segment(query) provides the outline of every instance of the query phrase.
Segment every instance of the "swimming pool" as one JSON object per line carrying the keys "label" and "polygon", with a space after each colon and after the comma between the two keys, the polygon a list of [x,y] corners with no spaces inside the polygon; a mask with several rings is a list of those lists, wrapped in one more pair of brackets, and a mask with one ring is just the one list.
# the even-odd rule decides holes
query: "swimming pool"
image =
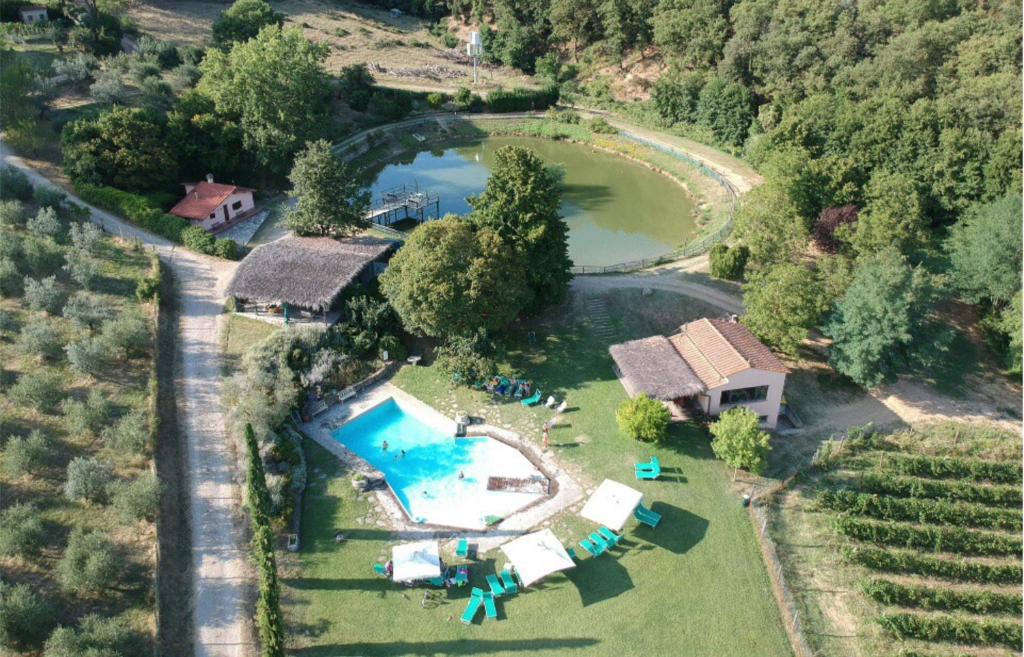
{"label": "swimming pool", "polygon": [[499,441],[487,437],[453,438],[452,428],[442,416],[432,417],[423,411],[404,406],[393,397],[341,426],[331,436],[383,473],[392,491],[412,521],[470,529],[485,528],[489,516],[504,517],[545,496],[540,492],[515,492],[504,490],[488,490],[488,481],[495,477],[522,480],[534,478],[539,482],[545,477],[520,451]]}

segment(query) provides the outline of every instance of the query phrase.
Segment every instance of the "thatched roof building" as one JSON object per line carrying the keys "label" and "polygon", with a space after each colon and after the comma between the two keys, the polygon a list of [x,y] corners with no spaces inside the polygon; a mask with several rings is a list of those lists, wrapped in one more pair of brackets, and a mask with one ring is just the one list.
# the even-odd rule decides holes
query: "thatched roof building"
{"label": "thatched roof building", "polygon": [[227,290],[228,295],[248,303],[277,303],[316,312],[326,311],[334,305],[345,288],[362,275],[374,262],[387,260],[397,246],[396,242],[370,237],[356,237],[338,240],[325,237],[306,237],[288,236],[256,248],[241,262]]}
{"label": "thatched roof building", "polygon": [[704,385],[688,365],[683,361],[673,345],[666,337],[658,335],[611,346],[609,350],[622,378],[629,383],[633,394],[645,393],[652,398],[667,401],[699,394],[705,390]]}

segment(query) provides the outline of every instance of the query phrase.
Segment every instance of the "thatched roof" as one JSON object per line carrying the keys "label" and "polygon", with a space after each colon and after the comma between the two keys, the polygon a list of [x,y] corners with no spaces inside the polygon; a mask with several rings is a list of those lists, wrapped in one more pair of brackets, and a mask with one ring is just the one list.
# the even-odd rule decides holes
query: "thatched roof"
{"label": "thatched roof", "polygon": [[647,338],[614,345],[608,349],[620,372],[629,381],[634,393],[644,393],[653,398],[666,401],[694,395],[706,391],[705,386],[676,350],[669,340],[663,336],[654,336]]}
{"label": "thatched roof", "polygon": [[366,266],[397,246],[397,242],[369,237],[358,237],[342,239],[288,236],[256,248],[241,262],[228,288],[228,295],[251,302],[270,303],[283,303],[319,312],[330,308],[344,289],[357,278]]}

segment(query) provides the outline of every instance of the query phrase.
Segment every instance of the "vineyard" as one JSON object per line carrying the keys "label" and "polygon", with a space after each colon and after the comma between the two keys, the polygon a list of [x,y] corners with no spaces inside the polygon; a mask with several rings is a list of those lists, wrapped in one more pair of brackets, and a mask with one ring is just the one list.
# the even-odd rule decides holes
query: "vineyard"
{"label": "vineyard", "polygon": [[820,539],[820,544],[805,544],[795,540],[779,554],[809,622],[809,641],[820,655],[894,655],[902,657],[984,657],[1020,653],[1022,641],[1022,555],[1021,470],[1019,437],[959,424],[943,424],[887,435],[859,431],[844,441],[827,444],[819,453],[816,466],[772,501],[775,530]]}

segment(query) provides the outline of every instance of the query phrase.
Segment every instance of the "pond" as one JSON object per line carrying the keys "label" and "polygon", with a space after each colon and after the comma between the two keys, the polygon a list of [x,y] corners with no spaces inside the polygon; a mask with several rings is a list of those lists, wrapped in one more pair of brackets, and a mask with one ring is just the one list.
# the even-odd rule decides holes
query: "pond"
{"label": "pond", "polygon": [[378,199],[381,192],[403,185],[414,186],[440,194],[440,213],[467,214],[471,209],[465,198],[480,193],[484,188],[498,148],[509,143],[532,149],[547,165],[560,168],[565,176],[562,213],[569,227],[569,255],[575,264],[599,266],[664,255],[688,241],[695,232],[693,204],[686,192],[672,179],[624,158],[579,145],[536,138],[492,137],[461,146],[415,153],[380,167],[371,184],[374,200]]}

